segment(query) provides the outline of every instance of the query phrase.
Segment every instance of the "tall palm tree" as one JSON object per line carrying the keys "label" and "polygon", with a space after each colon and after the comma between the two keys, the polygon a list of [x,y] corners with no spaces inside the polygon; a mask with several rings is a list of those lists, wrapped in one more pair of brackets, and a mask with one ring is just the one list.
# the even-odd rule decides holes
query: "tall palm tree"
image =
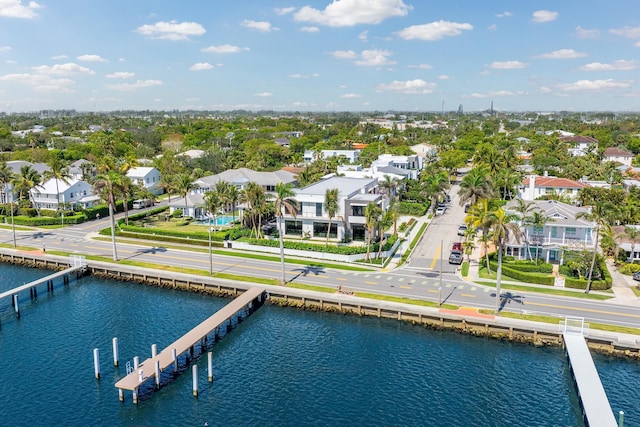
{"label": "tall palm tree", "polygon": [[125,217],[125,222],[128,226],[128,201],[133,195],[136,190],[136,187],[130,177],[129,177],[124,174],[120,175],[120,181],[117,188],[118,192],[122,197],[123,201],[123,206]]}
{"label": "tall palm tree", "polygon": [[446,171],[440,171],[430,174],[423,174],[421,178],[420,188],[421,193],[423,194],[431,200],[431,206],[433,211],[435,212],[438,202],[445,196],[447,188],[449,184],[448,175]]}
{"label": "tall palm tree", "polygon": [[35,208],[39,217],[40,212],[32,193],[32,190],[41,186],[42,179],[39,173],[29,165],[22,166],[19,174],[13,177],[11,183],[15,191],[19,194],[19,198],[21,199],[26,195],[27,199]]}
{"label": "tall palm tree", "polygon": [[488,174],[489,173],[488,169],[481,167],[472,168],[463,178],[460,184],[460,189],[458,193],[460,206],[467,204],[474,205],[481,199],[488,199],[493,197],[494,193],[491,181]]}
{"label": "tall palm tree", "polygon": [[623,235],[631,241],[631,251],[629,259],[629,262],[633,263],[635,258],[634,257],[636,244],[640,242],[640,229],[632,226],[625,226]]}
{"label": "tall palm tree", "polygon": [[284,258],[284,252],[283,239],[284,231],[282,226],[283,222],[283,214],[287,213],[295,218],[298,210],[298,203],[295,199],[295,195],[292,184],[279,182],[276,186],[275,195],[273,201],[279,235],[279,241],[281,262],[282,284],[286,285],[286,280]]}
{"label": "tall palm tree", "polygon": [[55,158],[49,165],[51,168],[43,173],[43,178],[45,182],[52,179],[55,180],[56,188],[57,201],[57,205],[56,210],[60,210],[61,205],[60,202],[60,198],[59,183],[60,181],[66,184],[69,184],[71,177],[69,169],[65,163],[61,159]]}
{"label": "tall palm tree", "polygon": [[371,201],[365,208],[364,213],[365,220],[365,224],[367,228],[367,253],[366,251],[365,261],[370,261],[370,247],[373,234],[377,226],[381,212],[382,214],[381,208]]}
{"label": "tall palm tree", "polygon": [[229,204],[228,197],[229,190],[232,185],[225,181],[218,181],[215,185],[215,192],[217,193],[222,205],[222,207],[226,214],[226,206]]}
{"label": "tall palm tree", "polygon": [[327,230],[326,241],[325,245],[329,245],[328,244],[331,228],[332,219],[334,218],[337,213],[339,209],[338,201],[339,195],[339,188],[327,188],[325,191],[324,206],[327,213],[328,218],[329,218]]}
{"label": "tall palm tree", "polygon": [[[1,160],[0,165],[0,184],[2,191],[3,197],[3,201],[5,208],[9,204],[9,183],[14,179],[14,174],[5,162]],[[10,211],[13,239],[13,243],[14,249],[16,246],[16,242],[15,225],[13,217],[14,215],[14,208],[13,197],[9,207]],[[5,215],[7,214],[5,209]]]}
{"label": "tall palm tree", "polygon": [[475,204],[471,206],[467,215],[465,221],[473,230],[482,229],[482,239],[485,255],[486,264],[488,273],[491,273],[489,261],[488,250],[489,232],[492,224],[491,223],[492,220],[491,213],[495,211],[499,206],[499,201],[495,199],[481,199]]}
{"label": "tall palm tree", "polygon": [[496,300],[495,313],[498,314],[500,306],[500,290],[502,270],[502,257],[503,251],[510,238],[513,237],[519,242],[521,237],[521,231],[519,227],[515,222],[520,218],[514,214],[508,214],[505,210],[500,207],[492,211],[489,216],[489,221],[491,224],[492,236],[498,252],[498,263],[496,275]]}
{"label": "tall palm tree", "polygon": [[251,237],[255,234],[256,238],[261,238],[261,226],[262,216],[265,212],[266,208],[266,194],[263,187],[251,180],[243,191],[240,199],[248,205],[249,209],[249,214],[245,216],[245,223],[251,222],[251,229],[252,227]]}
{"label": "tall palm tree", "polygon": [[395,196],[396,191],[399,185],[399,181],[396,179],[388,175],[385,175],[383,181],[379,182],[379,186],[382,190],[385,195],[390,199]]}
{"label": "tall palm tree", "polygon": [[534,239],[536,243],[536,257],[535,259],[536,265],[538,264],[539,256],[541,250],[540,237],[541,237],[539,232],[541,229],[542,231],[546,223],[556,221],[552,218],[549,218],[543,213],[539,211],[533,211],[529,218],[528,225],[533,226]]}
{"label": "tall palm tree", "polygon": [[111,227],[112,246],[113,258],[114,261],[118,261],[115,234],[115,218],[114,214],[116,209],[115,196],[118,190],[118,187],[121,181],[121,175],[115,171],[111,171],[95,177],[93,185],[93,191],[101,197],[108,205]]}
{"label": "tall palm tree", "polygon": [[576,215],[576,219],[583,218],[594,222],[596,226],[594,242],[594,247],[585,293],[589,293],[591,289],[592,277],[598,250],[600,230],[604,227],[608,227],[609,225],[606,219],[606,215],[611,211],[615,211],[617,207],[606,201],[597,201],[589,208],[591,208],[589,212],[581,212]]}
{"label": "tall palm tree", "polygon": [[[516,198],[516,205],[514,209],[517,213],[519,217],[522,227],[525,228],[531,223],[531,215],[536,209],[536,203],[533,201],[526,201],[520,198]],[[525,246],[530,260],[532,258],[527,233],[524,233]]]}
{"label": "tall palm tree", "polygon": [[186,218],[188,210],[188,194],[196,187],[190,174],[185,173],[181,173],[176,176],[175,185],[175,191],[182,197],[184,197],[185,209],[183,213],[183,218]]}
{"label": "tall palm tree", "polygon": [[240,191],[239,191],[237,186],[235,185],[230,185],[228,189],[227,190],[227,201],[231,206],[231,210],[233,222],[235,222],[236,206],[240,198]]}

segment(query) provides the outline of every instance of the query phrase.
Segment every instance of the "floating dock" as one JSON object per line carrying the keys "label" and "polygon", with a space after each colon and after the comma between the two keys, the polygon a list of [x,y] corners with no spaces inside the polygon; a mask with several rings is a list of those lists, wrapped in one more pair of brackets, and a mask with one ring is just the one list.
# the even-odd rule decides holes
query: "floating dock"
{"label": "floating dock", "polygon": [[618,427],[617,423],[594,363],[588,347],[581,327],[577,330],[565,327],[563,333],[563,337],[567,356],[582,410],[585,424],[592,427]]}
{"label": "floating dock", "polygon": [[264,302],[265,298],[265,289],[255,287],[247,290],[224,307],[171,344],[158,354],[143,361],[134,370],[117,382],[115,386],[118,390],[120,400],[124,402],[124,390],[129,390],[133,392],[133,402],[138,404],[138,389],[146,382],[152,378],[156,380],[156,385],[159,385],[159,374],[171,365],[177,370],[178,357],[188,351],[192,351],[194,346],[200,341],[205,340],[209,334],[231,319],[244,308],[248,307],[251,311]]}

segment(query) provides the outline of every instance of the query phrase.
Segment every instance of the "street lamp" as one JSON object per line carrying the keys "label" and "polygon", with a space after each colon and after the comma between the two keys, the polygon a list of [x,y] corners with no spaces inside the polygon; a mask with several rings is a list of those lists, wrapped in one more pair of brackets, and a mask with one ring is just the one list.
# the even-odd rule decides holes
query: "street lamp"
{"label": "street lamp", "polygon": [[441,306],[442,304],[442,271],[443,257],[442,253],[443,247],[443,240],[441,240],[440,251],[440,263],[439,292],[439,304],[437,305]]}

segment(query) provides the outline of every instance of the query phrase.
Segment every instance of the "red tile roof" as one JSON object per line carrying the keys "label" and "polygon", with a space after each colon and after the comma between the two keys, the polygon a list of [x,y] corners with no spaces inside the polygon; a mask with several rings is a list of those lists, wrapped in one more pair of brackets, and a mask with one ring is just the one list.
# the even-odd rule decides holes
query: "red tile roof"
{"label": "red tile roof", "polygon": [[633,153],[630,152],[616,147],[608,147],[604,152],[604,156],[607,157],[634,157]]}
{"label": "red tile roof", "polygon": [[[564,178],[553,177],[535,176],[535,187],[560,188],[586,188],[591,186],[586,183],[572,180]],[[530,182],[530,177],[525,177],[523,184],[526,186],[528,186]]]}

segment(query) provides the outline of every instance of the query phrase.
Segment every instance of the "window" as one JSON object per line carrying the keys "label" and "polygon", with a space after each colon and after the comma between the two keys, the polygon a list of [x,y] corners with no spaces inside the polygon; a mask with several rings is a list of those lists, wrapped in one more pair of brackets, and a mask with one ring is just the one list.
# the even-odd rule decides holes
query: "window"
{"label": "window", "polygon": [[[361,217],[364,216],[364,211],[365,207],[363,206],[352,206],[352,216],[357,216]],[[355,238],[354,239],[355,241]]]}
{"label": "window", "polygon": [[365,226],[361,224],[355,224],[353,225],[352,226],[352,239],[355,241],[365,241]]}
{"label": "window", "polygon": [[[321,203],[316,203],[316,216],[322,216],[322,208],[323,204]],[[314,234],[315,236],[315,233]]]}
{"label": "window", "polygon": [[285,220],[285,234],[292,235],[296,235],[301,236],[302,234],[302,221],[292,220]]}
{"label": "window", "polygon": [[565,230],[565,234],[568,236],[575,236],[577,233],[577,231],[575,227],[566,227]]}
{"label": "window", "polygon": [[[328,226],[328,223],[320,222],[313,222],[313,237],[326,237],[327,230]],[[329,237],[332,238],[337,238],[337,226],[336,222],[331,224],[331,229]]]}

